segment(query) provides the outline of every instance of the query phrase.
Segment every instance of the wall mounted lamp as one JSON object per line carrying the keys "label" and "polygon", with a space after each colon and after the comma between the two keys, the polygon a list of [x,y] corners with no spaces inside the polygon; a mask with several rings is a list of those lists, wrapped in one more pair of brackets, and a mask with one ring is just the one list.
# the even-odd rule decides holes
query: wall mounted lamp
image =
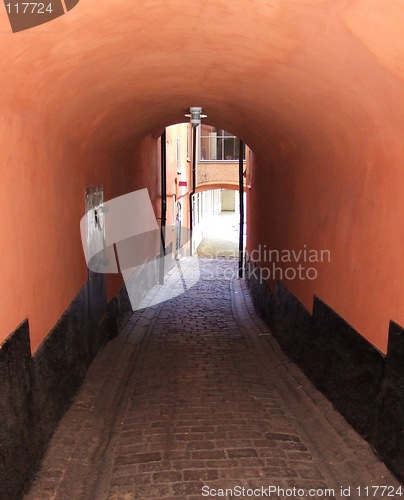
{"label": "wall mounted lamp", "polygon": [[190,107],[190,113],[184,115],[188,118],[190,118],[190,122],[194,128],[201,124],[201,119],[207,117],[207,115],[202,114],[202,107]]}

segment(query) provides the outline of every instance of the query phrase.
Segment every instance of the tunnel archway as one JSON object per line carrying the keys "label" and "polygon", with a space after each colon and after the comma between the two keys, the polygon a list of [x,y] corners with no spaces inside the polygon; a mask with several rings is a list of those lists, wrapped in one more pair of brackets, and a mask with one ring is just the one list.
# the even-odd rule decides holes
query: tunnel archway
{"label": "tunnel archway", "polygon": [[[59,19],[20,33],[10,32],[6,9],[1,8],[0,110],[1,197],[4,213],[0,235],[3,260],[2,270],[0,332],[7,395],[18,385],[20,400],[9,404],[13,424],[23,441],[9,450],[28,467],[35,456],[19,458],[21,449],[30,450],[32,436],[44,443],[97,350],[118,323],[120,309],[125,303],[119,280],[89,281],[80,241],[79,222],[84,212],[84,189],[102,184],[107,200],[147,186],[156,211],[159,204],[159,137],[167,125],[182,122],[190,106],[198,104],[211,120],[241,138],[254,152],[248,190],[249,255],[265,247],[280,252],[331,251],[331,262],[317,263],[318,277],[314,280],[256,281],[254,292],[258,305],[281,334],[286,320],[290,336],[282,340],[296,357],[308,352],[307,371],[315,365],[323,372],[311,375],[327,394],[337,394],[337,405],[371,441],[403,471],[402,442],[387,440],[384,429],[401,436],[402,381],[404,268],[402,220],[404,211],[403,131],[404,127],[403,7],[399,1],[355,0],[250,0],[233,0],[161,2],[157,0],[126,1],[85,0]],[[263,256],[248,265],[262,269],[268,267]],[[308,344],[299,351],[302,330],[307,333]],[[355,395],[342,391],[355,386]]]}
{"label": "tunnel archway", "polygon": [[[121,189],[117,165],[130,163],[136,143],[147,156],[143,138],[172,123],[180,122],[189,105],[197,100],[213,121],[234,132],[254,149],[256,189],[251,201],[250,226],[253,247],[264,243],[287,248],[306,245],[334,248],[334,263],[315,284],[295,283],[292,290],[309,311],[314,294],[319,295],[383,352],[387,347],[387,326],[390,319],[403,323],[400,282],[392,285],[391,274],[401,275],[404,267],[400,256],[401,236],[397,234],[403,206],[400,132],[403,126],[402,71],[393,64],[401,49],[394,36],[404,15],[393,0],[382,15],[374,3],[366,7],[367,24],[362,22],[363,1],[342,3],[337,10],[332,1],[266,2],[255,1],[246,12],[241,2],[190,5],[183,0],[162,8],[158,2],[144,1],[131,6],[123,0],[114,3],[114,7],[92,0],[79,4],[65,16],[21,34],[4,33],[1,41],[4,56],[1,62],[4,156],[9,159],[7,176],[14,172],[24,179],[16,196],[16,219],[29,226],[23,201],[30,197],[45,213],[46,227],[59,225],[47,211],[60,185],[78,202],[77,183],[105,175],[106,196],[116,196]],[[50,321],[32,320],[38,343],[60,313],[81,279],[77,277],[55,306],[56,312]],[[19,308],[2,325],[3,338],[25,314],[37,309],[39,303]],[[52,178],[50,193],[46,187],[39,197],[28,192],[38,176],[43,186]],[[58,267],[56,252],[37,252],[36,258]],[[11,220],[4,234],[9,249],[17,245]],[[19,272],[17,288],[22,295],[30,268]],[[5,285],[15,284],[15,269],[10,270]],[[25,174],[32,163],[39,166],[35,175]],[[392,34],[388,42],[382,37],[387,25]],[[268,242],[266,226],[274,236]],[[3,9],[0,20],[7,20]],[[5,193],[6,204],[12,202]],[[13,257],[8,249],[6,259]]]}

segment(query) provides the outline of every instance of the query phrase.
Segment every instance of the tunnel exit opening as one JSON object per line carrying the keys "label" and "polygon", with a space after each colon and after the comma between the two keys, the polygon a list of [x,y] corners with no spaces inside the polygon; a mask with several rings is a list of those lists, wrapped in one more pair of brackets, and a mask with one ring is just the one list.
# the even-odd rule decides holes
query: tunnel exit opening
{"label": "tunnel exit opening", "polygon": [[[202,214],[200,225],[200,240],[195,253],[200,257],[214,257],[239,258],[239,221],[240,213],[239,192],[235,189],[226,189],[222,188],[198,193],[199,201],[197,205]],[[215,204],[210,205],[212,199]],[[243,241],[246,235],[243,234]]]}
{"label": "tunnel exit opening", "polygon": [[[239,258],[239,275],[242,276],[243,259],[245,239],[245,215],[246,197],[245,193],[246,161],[246,153],[249,149],[239,137],[221,128],[206,124],[195,125],[191,123],[179,123],[166,128],[165,139],[162,135],[165,147],[166,174],[163,187],[167,190],[161,204],[169,210],[173,206],[173,213],[163,217],[170,224],[170,219],[178,226],[188,226],[192,236],[189,245],[189,255],[220,256]],[[175,186],[170,191],[170,183]]]}

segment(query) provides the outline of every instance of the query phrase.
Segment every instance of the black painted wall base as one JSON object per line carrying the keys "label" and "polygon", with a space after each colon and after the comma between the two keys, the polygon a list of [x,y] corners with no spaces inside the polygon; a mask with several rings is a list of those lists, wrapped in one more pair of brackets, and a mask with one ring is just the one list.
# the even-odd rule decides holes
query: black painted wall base
{"label": "black painted wall base", "polygon": [[26,320],[5,342],[0,350],[0,498],[9,498],[13,500],[19,498],[25,485],[30,481],[32,465],[35,459],[32,445],[34,412],[33,407],[34,375],[34,367],[30,352],[30,346],[28,322]]}
{"label": "black painted wall base", "polygon": [[304,307],[284,286],[281,282],[277,283],[276,293],[273,293],[261,276],[258,266],[246,259],[246,278],[250,287],[255,307],[271,329],[273,334],[287,355],[298,364],[308,377],[326,396],[346,419],[374,448],[382,459],[400,481],[404,482],[404,329],[394,322],[390,322],[388,352],[386,357],[382,354],[320,299],[315,296],[312,316]]}
{"label": "black painted wall base", "polygon": [[123,286],[121,290],[114,299],[109,302],[107,307],[108,317],[108,322],[109,338],[111,339],[117,336],[119,332],[131,316],[133,312],[131,304],[126,287],[127,286]]}
{"label": "black painted wall base", "polygon": [[82,383],[89,365],[103,344],[115,335],[123,322],[129,318],[131,310],[125,287],[116,298],[107,305],[106,296],[105,275],[90,273],[89,280],[32,357],[31,358],[29,327],[28,320],[21,324],[0,348],[0,499],[19,500],[30,483],[39,465],[47,445],[59,421],[69,406],[75,393]]}

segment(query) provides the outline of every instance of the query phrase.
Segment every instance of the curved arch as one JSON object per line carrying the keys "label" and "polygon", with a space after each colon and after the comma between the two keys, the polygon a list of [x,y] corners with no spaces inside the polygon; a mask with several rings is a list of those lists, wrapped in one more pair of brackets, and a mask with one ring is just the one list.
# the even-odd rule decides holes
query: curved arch
{"label": "curved arch", "polygon": [[[239,188],[238,184],[234,183],[214,183],[210,184],[205,184],[199,185],[196,189],[196,193],[212,190],[219,189],[234,190],[238,190]],[[244,187],[244,191],[246,192],[248,188]]]}
{"label": "curved arch", "polygon": [[[2,33],[0,71],[2,120],[1,149],[10,179],[10,186],[21,181],[16,194],[5,192],[5,205],[16,207],[4,228],[5,248],[20,248],[23,255],[35,247],[38,273],[47,273],[45,262],[52,265],[65,290],[56,298],[50,284],[46,296],[55,301],[54,316],[38,326],[38,342],[85,278],[85,269],[66,281],[57,256],[66,253],[68,262],[79,262],[79,246],[71,248],[71,237],[57,234],[55,248],[40,248],[52,228],[70,226],[81,214],[83,186],[102,180],[109,198],[140,183],[157,184],[143,165],[155,162],[155,134],[169,124],[181,122],[190,106],[201,105],[211,121],[232,132],[252,147],[255,159],[249,210],[250,249],[262,244],[285,248],[311,247],[332,249],[334,258],[315,282],[293,282],[289,288],[310,311],[314,294],[321,297],[384,352],[387,347],[386,323],[391,319],[404,324],[402,281],[390,277],[404,275],[404,263],[400,250],[404,242],[397,228],[402,226],[404,172],[402,168],[402,131],[404,127],[404,67],[398,63],[404,55],[401,33],[404,22],[404,8],[393,0],[387,0],[382,13],[376,0],[341,2],[337,9],[333,0],[304,0],[297,2],[251,0],[246,10],[244,0],[206,2],[179,0],[175,2],[85,0],[67,14],[23,34]],[[22,209],[30,198],[38,209],[45,228],[32,229],[22,243],[14,233],[14,226],[32,227],[29,211]],[[47,301],[38,297],[36,303],[18,309],[18,313],[1,327],[3,338],[28,310],[35,310]],[[16,269],[18,295],[23,295],[29,268]],[[9,290],[16,281],[9,269],[5,281]],[[55,212],[63,214],[63,225],[48,207],[61,204]],[[7,26],[7,12],[0,8],[0,25]],[[41,195],[32,192],[32,185],[48,186]],[[138,179],[128,181],[134,168]],[[19,301],[10,299],[10,310]],[[7,250],[6,258],[13,258],[13,251]]]}

